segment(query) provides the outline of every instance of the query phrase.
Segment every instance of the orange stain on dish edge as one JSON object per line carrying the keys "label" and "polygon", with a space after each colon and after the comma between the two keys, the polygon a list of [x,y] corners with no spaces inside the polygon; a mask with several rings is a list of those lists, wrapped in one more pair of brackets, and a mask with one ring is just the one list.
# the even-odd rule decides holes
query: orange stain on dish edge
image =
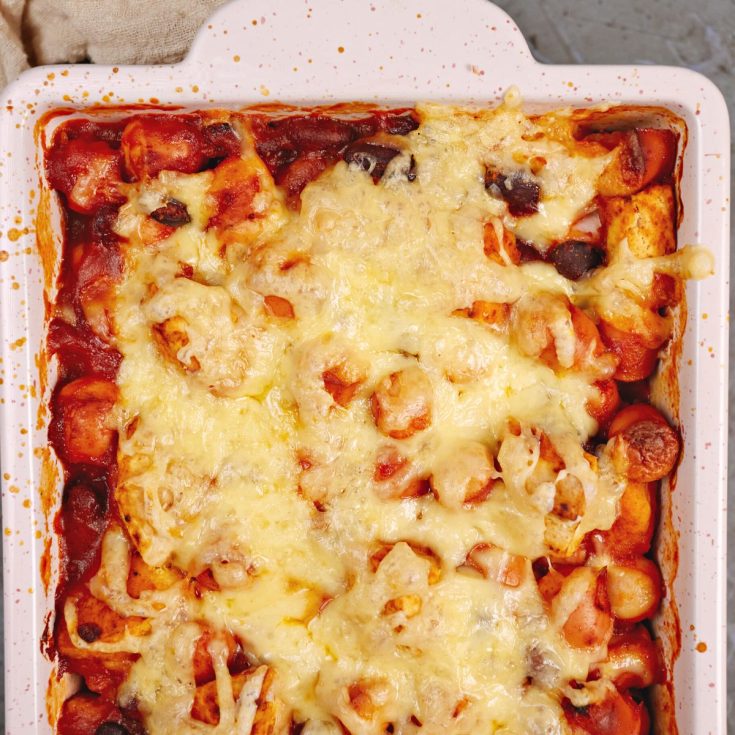
{"label": "orange stain on dish edge", "polygon": [[41,477],[39,491],[44,516],[48,524],[51,519],[56,506],[56,502],[58,494],[59,480],[59,474],[58,469],[51,455],[51,451],[49,447],[44,447],[43,456],[41,462]]}
{"label": "orange stain on dish edge", "polygon": [[44,276],[45,294],[52,293],[54,282],[56,262],[58,255],[51,222],[51,198],[48,189],[41,187],[36,218],[36,247],[39,255]]}
{"label": "orange stain on dish edge", "polygon": [[[39,381],[39,394],[43,395],[46,389],[48,372],[47,355],[45,350],[41,350],[35,357],[35,363],[38,369]],[[39,401],[36,425],[36,430],[41,430],[46,424],[46,420],[48,413],[45,401]],[[42,448],[35,448],[34,455],[38,459],[43,459],[43,455]],[[30,394],[34,396],[35,382]]]}
{"label": "orange stain on dish edge", "polygon": [[51,537],[51,526],[54,511],[58,504],[60,479],[58,467],[54,461],[49,447],[44,447],[41,462],[41,476],[38,491],[45,528],[42,535],[40,531],[36,531],[36,538],[45,537],[44,548],[40,562],[40,573],[46,595],[48,595],[51,588],[52,568]]}
{"label": "orange stain on dish edge", "polygon": [[40,567],[40,574],[45,593],[48,594],[51,584],[52,559],[51,548],[51,539],[48,535],[44,543],[44,550],[41,558]]}
{"label": "orange stain on dish edge", "polygon": [[707,651],[707,645],[705,642],[701,641],[696,645],[695,649],[696,648],[697,652],[703,653]]}

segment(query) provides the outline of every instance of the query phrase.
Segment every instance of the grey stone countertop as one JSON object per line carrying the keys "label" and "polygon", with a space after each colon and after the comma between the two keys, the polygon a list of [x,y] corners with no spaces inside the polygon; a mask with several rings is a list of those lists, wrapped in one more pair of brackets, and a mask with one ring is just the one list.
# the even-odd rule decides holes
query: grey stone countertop
{"label": "grey stone countertop", "polygon": [[[706,75],[718,85],[728,102],[733,127],[735,92],[735,0],[706,0],[694,3],[682,0],[494,0],[517,22],[537,59],[549,63],[661,64],[686,66]],[[728,733],[735,734],[735,553],[731,553],[728,568]],[[728,492],[731,500],[735,493],[735,463],[731,444]],[[735,522],[729,514],[728,526],[731,551],[735,542]],[[735,366],[731,336],[730,365],[731,382]],[[729,433],[735,429],[735,411],[731,411]],[[0,705],[0,724],[4,725],[3,709]],[[730,311],[733,312],[733,298],[731,294]]]}

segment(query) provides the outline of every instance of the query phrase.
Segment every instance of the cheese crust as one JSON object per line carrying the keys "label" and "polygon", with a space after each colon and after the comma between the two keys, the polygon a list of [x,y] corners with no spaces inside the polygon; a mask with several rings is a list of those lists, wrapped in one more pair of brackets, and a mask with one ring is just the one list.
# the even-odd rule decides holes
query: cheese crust
{"label": "cheese crust", "polygon": [[[621,554],[611,540],[635,482],[630,449],[639,439],[593,410],[618,383],[621,360],[607,334],[635,334],[655,356],[670,334],[673,290],[654,303],[662,284],[707,275],[712,266],[705,250],[675,247],[674,189],[664,173],[638,189],[619,170],[623,143],[575,138],[571,111],[528,117],[513,92],[497,109],[466,109],[434,104],[416,107],[414,129],[400,135],[383,130],[327,166],[298,193],[298,202],[269,166],[256,114],[208,112],[208,125],[227,125],[238,147],[213,165],[155,167],[145,147],[158,145],[135,128],[121,137],[129,174],[119,183],[112,229],[122,264],[91,329],[120,355],[114,400],[104,419],[116,436],[112,495],[115,514],[102,530],[98,564],[82,585],[68,587],[60,624],[81,656],[128,656],[125,671],[109,698],[124,716],[131,709],[148,735],[171,733],[284,733],[372,735],[422,733],[524,735],[597,734],[584,718],[614,700],[620,735],[646,732],[636,692],[653,682],[622,686],[615,656],[622,629],[642,619],[626,585],[634,572],[655,588],[657,568],[642,552]],[[84,635],[82,602],[90,595],[123,621],[118,632]],[[575,279],[560,246],[573,241],[602,259]],[[648,416],[663,444],[673,440]]]}

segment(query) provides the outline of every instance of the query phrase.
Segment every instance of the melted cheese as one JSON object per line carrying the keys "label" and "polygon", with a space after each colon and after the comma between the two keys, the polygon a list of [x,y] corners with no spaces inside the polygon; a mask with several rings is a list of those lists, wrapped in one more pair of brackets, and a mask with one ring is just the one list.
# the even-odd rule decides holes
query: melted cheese
{"label": "melted cheese", "polygon": [[[128,238],[125,273],[113,314],[123,360],[119,374],[120,481],[116,494],[131,537],[147,564],[173,563],[193,576],[210,567],[220,588],[195,599],[185,581],[135,601],[119,588],[130,550],[123,534],[107,537],[93,592],[121,614],[150,616],[151,631],[144,641],[125,639],[106,648],[140,653],[119,695],[123,703],[136,701],[150,733],[250,732],[264,669],[235,698],[221,647],[211,644],[221,716],[215,729],[189,717],[195,690],[192,656],[203,623],[239,636],[251,656],[276,671],[271,695],[313,735],[339,733],[338,719],[356,735],[419,732],[557,735],[565,732],[558,691],[572,679],[583,681],[601,652],[572,648],[546,610],[530,572],[516,588],[468,573],[462,566],[472,546],[483,542],[532,559],[550,552],[547,518],[554,501],[554,482],[536,480],[540,430],[548,435],[585,491],[586,509],[554,547],[572,551],[587,531],[612,525],[622,485],[604,456],[591,462],[579,446],[597,430],[584,405],[595,393],[593,374],[550,367],[520,349],[508,334],[452,313],[479,300],[502,303],[570,296],[578,289],[548,265],[498,266],[483,253],[483,226],[494,218],[541,248],[562,237],[589,206],[608,157],[582,157],[538,132],[516,103],[493,110],[468,112],[435,105],[420,108],[421,123],[377,186],[366,173],[341,162],[304,189],[301,212],[286,214],[271,181],[262,194],[271,213],[256,234],[229,233],[237,247],[223,249],[207,223],[212,171],[188,176],[164,172],[156,181],[132,186],[117,229]],[[411,464],[408,473],[425,478],[447,458],[447,449],[481,442],[499,461],[489,498],[476,504],[440,503],[431,495],[401,499],[387,496],[375,475],[378,453],[389,445]],[[389,439],[376,429],[369,396],[384,376],[417,364],[429,380],[432,423],[407,439]],[[486,165],[526,171],[533,156],[547,160],[539,177],[543,194],[537,215],[516,219],[483,186]],[[138,235],[142,218],[169,195],[186,204],[193,220],[162,242],[145,246]],[[562,368],[572,367],[575,339],[566,309],[547,312]],[[338,368],[355,383],[353,399],[340,406],[325,389],[324,372]],[[263,306],[268,294],[290,300],[295,319],[270,317]],[[405,542],[430,548],[441,561],[441,577],[433,584],[428,561]],[[174,317],[180,329],[163,350],[151,335]],[[589,292],[608,291],[620,281],[617,271],[605,271]],[[380,544],[394,544],[375,570],[368,561]],[[371,703],[368,716],[352,701],[356,684]],[[412,183],[404,174],[412,155],[419,175]],[[182,262],[191,267],[195,281],[179,277]],[[287,731],[287,718],[276,716],[275,732]],[[67,623],[75,631],[74,605],[67,604]],[[520,436],[508,431],[509,418],[521,425]]]}

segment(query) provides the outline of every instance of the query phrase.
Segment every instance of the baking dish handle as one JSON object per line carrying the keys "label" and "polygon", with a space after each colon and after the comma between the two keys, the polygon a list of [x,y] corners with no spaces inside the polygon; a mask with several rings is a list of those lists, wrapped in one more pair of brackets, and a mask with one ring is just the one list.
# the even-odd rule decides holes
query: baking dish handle
{"label": "baking dish handle", "polygon": [[[237,89],[284,101],[308,93],[311,99],[386,99],[381,92],[389,79],[392,96],[398,87],[407,101],[414,98],[416,89],[434,88],[449,96],[456,94],[458,69],[466,78],[459,82],[470,98],[487,99],[503,94],[510,78],[517,78],[536,64],[523,37],[513,20],[502,10],[486,0],[455,0],[451,3],[428,3],[415,0],[378,0],[356,3],[345,0],[316,0],[312,2],[275,4],[267,0],[234,0],[218,9],[199,31],[183,64],[194,83],[199,69],[210,75],[212,66]],[[274,43],[278,48],[278,59],[273,54]]]}

